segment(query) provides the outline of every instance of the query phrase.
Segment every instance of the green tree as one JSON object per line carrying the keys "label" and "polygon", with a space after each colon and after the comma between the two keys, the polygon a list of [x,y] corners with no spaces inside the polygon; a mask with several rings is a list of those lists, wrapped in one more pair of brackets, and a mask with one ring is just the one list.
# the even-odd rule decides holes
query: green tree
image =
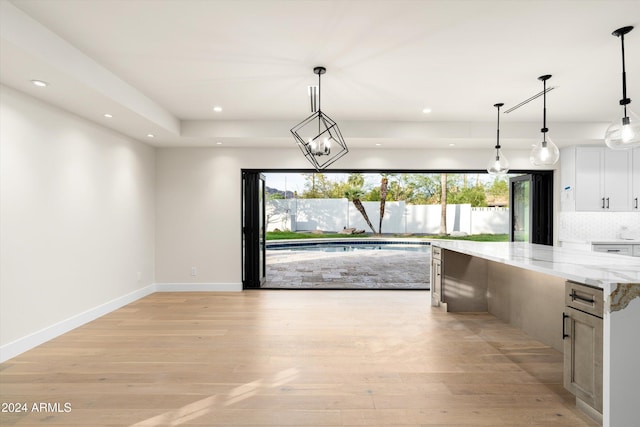
{"label": "green tree", "polygon": [[[331,198],[335,193],[335,183],[328,178],[324,173],[310,173],[308,174],[304,174],[305,180],[305,189],[302,195],[302,198]],[[341,195],[337,197],[342,197]]]}
{"label": "green tree", "polygon": [[457,189],[457,191],[449,193],[448,198],[448,203],[453,204],[469,204],[473,207],[482,207],[487,206],[485,191],[484,187],[480,185],[476,185],[471,187],[465,187]]}
{"label": "green tree", "polygon": [[362,200],[365,201],[380,201],[380,188],[376,187],[374,187],[363,196]]}
{"label": "green tree", "polygon": [[509,190],[508,177],[504,176],[496,176],[491,184],[489,184],[486,193],[489,204],[494,205],[501,205],[508,206],[509,200]]}
{"label": "green tree", "polygon": [[[406,174],[400,179],[404,184],[401,189],[401,193],[397,194],[392,182],[392,192],[394,200],[404,200],[408,203],[413,204],[418,204],[439,203],[440,197],[440,183],[438,175],[434,174]],[[396,197],[405,197],[402,199]]]}

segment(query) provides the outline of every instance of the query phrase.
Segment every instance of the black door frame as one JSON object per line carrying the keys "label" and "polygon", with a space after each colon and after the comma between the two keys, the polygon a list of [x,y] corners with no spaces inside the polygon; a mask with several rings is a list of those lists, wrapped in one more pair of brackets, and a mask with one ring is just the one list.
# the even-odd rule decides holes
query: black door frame
{"label": "black door frame", "polygon": [[259,289],[266,280],[266,241],[265,210],[266,206],[265,177],[260,171],[242,170],[242,277],[243,289]]}
{"label": "black door frame", "polygon": [[[261,169],[242,169],[241,204],[242,274],[243,289],[259,289],[266,279],[264,275],[260,278],[260,271],[266,272],[265,241],[266,223],[259,224],[257,217],[260,211],[257,205],[258,195],[258,185],[256,181],[261,175],[264,180],[264,173],[317,173],[316,169],[259,168]],[[539,204],[543,212],[533,211],[534,237],[532,243],[553,244],[553,171],[511,170],[508,174],[531,174],[534,178],[532,194],[540,199]],[[464,173],[468,174],[487,173],[486,170],[434,169],[425,170],[421,169],[329,169],[322,173],[420,173],[426,174],[454,173]],[[262,206],[262,213],[265,214],[266,193],[263,193]]]}
{"label": "black door frame", "polygon": [[526,181],[530,181],[530,228],[529,243],[548,245],[553,245],[553,171],[531,171],[523,175],[510,178],[509,183],[510,208],[509,217],[509,231],[510,241],[514,241],[513,217],[514,215],[513,204],[513,183],[517,182]]}

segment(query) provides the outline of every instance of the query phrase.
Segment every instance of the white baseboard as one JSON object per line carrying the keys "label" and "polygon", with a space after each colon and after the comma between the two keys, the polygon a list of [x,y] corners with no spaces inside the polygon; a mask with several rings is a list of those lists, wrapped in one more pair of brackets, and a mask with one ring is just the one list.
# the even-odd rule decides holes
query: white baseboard
{"label": "white baseboard", "polygon": [[87,323],[128,304],[155,292],[155,283],[147,286],[80,313],[69,318],[56,323],[31,334],[8,343],[0,347],[0,362],[3,362],[52,339]]}
{"label": "white baseboard", "polygon": [[147,286],[83,312],[26,336],[0,346],[0,363],[12,358],[52,339],[87,323],[137,300],[156,292],[242,292],[242,283],[155,283]]}
{"label": "white baseboard", "polygon": [[243,290],[242,283],[156,283],[156,291],[159,292],[230,292],[240,292]]}

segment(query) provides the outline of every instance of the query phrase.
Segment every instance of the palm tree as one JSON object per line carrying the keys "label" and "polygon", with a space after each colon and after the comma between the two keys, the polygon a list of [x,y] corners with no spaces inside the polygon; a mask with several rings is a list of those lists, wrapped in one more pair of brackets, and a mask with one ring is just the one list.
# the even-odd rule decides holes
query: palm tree
{"label": "palm tree", "polygon": [[446,235],[447,233],[446,217],[447,199],[447,174],[441,174],[440,179],[441,194],[440,197],[441,210],[440,233],[442,235]]}
{"label": "palm tree", "polygon": [[361,197],[365,194],[362,188],[356,187],[351,187],[346,190],[344,194],[347,199],[353,202],[353,203],[356,208],[361,214],[375,235],[376,232],[371,222],[361,201]]}
{"label": "palm tree", "polygon": [[383,219],[385,211],[385,205],[388,192],[388,178],[386,174],[381,174],[380,197],[380,210],[379,229],[378,233],[382,235],[382,227]]}

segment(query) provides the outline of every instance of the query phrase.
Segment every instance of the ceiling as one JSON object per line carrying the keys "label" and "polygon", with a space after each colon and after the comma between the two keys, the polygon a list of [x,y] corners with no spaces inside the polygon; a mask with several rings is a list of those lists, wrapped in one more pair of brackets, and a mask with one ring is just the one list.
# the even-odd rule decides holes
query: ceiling
{"label": "ceiling", "polygon": [[[490,144],[495,140],[496,110],[492,104],[504,102],[504,110],[542,91],[541,74],[553,74],[547,85],[556,87],[546,95],[549,135],[559,146],[581,143],[600,143],[608,122],[618,116],[621,82],[620,40],[610,32],[626,25],[640,26],[640,1],[538,1],[534,0],[484,1],[243,0],[0,0],[0,82],[154,146],[294,147],[289,129],[310,114],[307,86],[318,83],[313,66],[324,65],[328,72],[322,76],[322,111],[338,122],[349,147],[367,147],[380,143],[383,148],[434,147],[462,149]],[[501,140],[506,149],[526,149],[539,138],[542,119],[542,97],[508,114],[501,114]],[[625,37],[628,95],[640,103],[640,27]],[[31,85],[32,78],[49,82],[45,89]]]}

